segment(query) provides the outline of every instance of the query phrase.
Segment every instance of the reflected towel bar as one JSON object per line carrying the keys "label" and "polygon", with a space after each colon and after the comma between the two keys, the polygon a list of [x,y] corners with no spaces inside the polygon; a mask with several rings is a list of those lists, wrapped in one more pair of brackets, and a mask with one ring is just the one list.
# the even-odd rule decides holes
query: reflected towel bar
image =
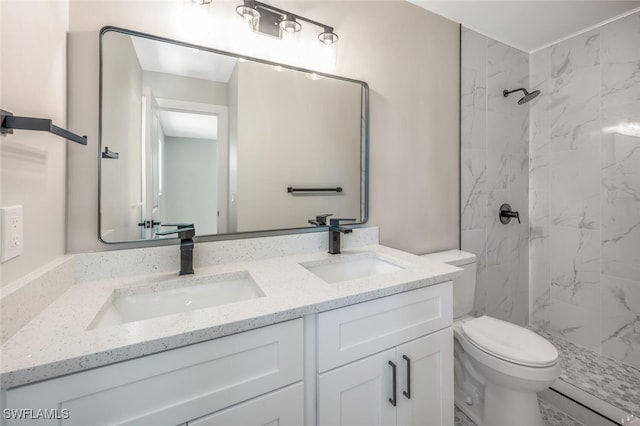
{"label": "reflected towel bar", "polygon": [[102,152],[101,157],[107,159],[119,159],[119,153],[111,151],[108,147],[105,147],[104,152]]}
{"label": "reflected towel bar", "polygon": [[287,190],[288,193],[303,192],[335,192],[339,193],[343,191],[343,187],[327,188],[300,188],[288,187]]}
{"label": "reflected towel bar", "polygon": [[10,112],[4,110],[0,110],[0,134],[13,134],[13,129],[27,130],[46,131],[69,140],[83,145],[87,145],[87,136],[80,136],[69,131],[54,125],[50,119],[46,119],[26,117],[15,116]]}

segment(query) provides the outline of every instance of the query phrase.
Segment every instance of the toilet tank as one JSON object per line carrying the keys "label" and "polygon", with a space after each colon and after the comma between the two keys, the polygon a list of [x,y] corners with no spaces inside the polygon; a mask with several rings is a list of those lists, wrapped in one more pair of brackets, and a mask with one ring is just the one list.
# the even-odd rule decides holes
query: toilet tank
{"label": "toilet tank", "polygon": [[463,273],[457,277],[453,279],[453,311],[454,319],[470,314],[473,309],[476,285],[476,271],[477,269],[476,256],[472,253],[459,250],[447,250],[449,251],[437,252],[422,256],[436,262],[446,263],[464,269]]}

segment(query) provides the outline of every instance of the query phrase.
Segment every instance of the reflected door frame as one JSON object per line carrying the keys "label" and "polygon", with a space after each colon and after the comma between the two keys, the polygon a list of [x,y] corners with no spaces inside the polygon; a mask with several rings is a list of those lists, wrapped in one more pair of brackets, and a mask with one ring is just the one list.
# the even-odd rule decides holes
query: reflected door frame
{"label": "reflected door frame", "polygon": [[158,105],[162,109],[192,113],[204,113],[218,116],[218,137],[216,145],[216,157],[217,159],[216,170],[218,186],[217,203],[217,233],[228,233],[228,225],[229,169],[229,114],[227,106],[209,104],[162,98],[156,98]]}

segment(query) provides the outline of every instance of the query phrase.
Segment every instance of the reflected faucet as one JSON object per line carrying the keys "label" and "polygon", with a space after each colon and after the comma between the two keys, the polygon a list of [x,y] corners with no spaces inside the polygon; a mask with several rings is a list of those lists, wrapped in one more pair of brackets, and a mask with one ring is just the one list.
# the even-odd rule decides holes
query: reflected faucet
{"label": "reflected faucet", "polygon": [[343,233],[347,234],[352,232],[352,229],[346,228],[340,226],[340,221],[357,221],[353,218],[336,218],[330,219],[329,230],[329,254],[340,254],[341,250],[341,239],[340,234]]}
{"label": "reflected faucet", "polygon": [[166,235],[177,234],[181,241],[180,244],[180,270],[179,275],[194,274],[193,265],[193,251],[194,245],[193,238],[195,235],[195,228],[193,224],[165,224],[162,226],[174,226],[178,228],[170,231],[157,231],[155,235]]}
{"label": "reflected faucet", "polygon": [[328,226],[327,225],[326,221],[327,217],[332,216],[332,214],[321,214],[323,215],[318,215],[315,220],[308,220],[308,223],[318,227],[324,226]]}

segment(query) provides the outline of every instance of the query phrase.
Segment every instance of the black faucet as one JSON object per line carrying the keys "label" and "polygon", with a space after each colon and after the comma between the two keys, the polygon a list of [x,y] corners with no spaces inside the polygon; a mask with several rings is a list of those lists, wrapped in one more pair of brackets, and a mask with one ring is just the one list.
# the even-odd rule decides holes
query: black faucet
{"label": "black faucet", "polygon": [[340,234],[343,233],[347,234],[352,232],[352,229],[346,228],[340,226],[340,221],[356,221],[356,219],[335,218],[330,220],[329,229],[329,254],[339,254],[341,250],[341,241]]}
{"label": "black faucet", "polygon": [[180,270],[179,275],[194,274],[193,265],[193,251],[194,245],[193,238],[195,235],[195,228],[193,224],[165,224],[162,226],[174,226],[178,229],[169,231],[157,231],[155,235],[166,235],[177,234],[181,241],[180,246]]}

